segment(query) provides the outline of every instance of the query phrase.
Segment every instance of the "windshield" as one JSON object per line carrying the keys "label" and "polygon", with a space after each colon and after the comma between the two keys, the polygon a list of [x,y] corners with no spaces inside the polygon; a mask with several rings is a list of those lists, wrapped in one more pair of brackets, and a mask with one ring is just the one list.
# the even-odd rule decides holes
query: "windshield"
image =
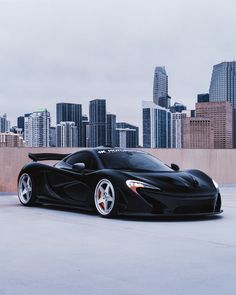
{"label": "windshield", "polygon": [[174,171],[158,159],[151,155],[143,152],[133,151],[111,150],[101,150],[97,152],[105,168],[110,169],[128,170],[135,171],[148,171],[152,172],[169,171]]}

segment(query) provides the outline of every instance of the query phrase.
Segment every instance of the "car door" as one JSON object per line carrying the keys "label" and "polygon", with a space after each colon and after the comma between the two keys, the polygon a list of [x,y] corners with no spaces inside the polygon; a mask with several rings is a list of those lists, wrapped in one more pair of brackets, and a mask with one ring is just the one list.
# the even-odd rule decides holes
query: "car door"
{"label": "car door", "polygon": [[[48,175],[47,177],[51,188],[58,197],[64,202],[68,204],[72,204],[81,207],[90,207],[91,201],[91,193],[92,195],[91,186],[87,182],[88,174],[96,169],[95,159],[92,153],[83,151],[70,155],[66,160],[61,162],[56,168],[55,173]],[[81,173],[73,169],[73,165],[77,163],[85,163],[85,171]]]}

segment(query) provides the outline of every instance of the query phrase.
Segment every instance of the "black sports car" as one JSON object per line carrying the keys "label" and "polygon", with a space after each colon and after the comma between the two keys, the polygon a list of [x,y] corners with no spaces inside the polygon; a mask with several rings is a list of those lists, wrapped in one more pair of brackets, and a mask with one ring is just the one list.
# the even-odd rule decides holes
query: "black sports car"
{"label": "black sports car", "polygon": [[[18,178],[18,194],[20,202],[27,207],[36,203],[49,204],[55,204],[74,207],[89,210],[95,210],[104,217],[112,217],[118,214],[149,214],[174,216],[191,215],[211,215],[221,213],[221,197],[217,183],[203,172],[196,170],[179,171],[179,167],[173,163],[170,167],[151,155],[142,151],[120,149],[116,148],[97,148],[82,150],[68,155],[62,154],[28,154],[33,161],[22,168]],[[44,160],[60,160],[53,166],[37,162]]]}

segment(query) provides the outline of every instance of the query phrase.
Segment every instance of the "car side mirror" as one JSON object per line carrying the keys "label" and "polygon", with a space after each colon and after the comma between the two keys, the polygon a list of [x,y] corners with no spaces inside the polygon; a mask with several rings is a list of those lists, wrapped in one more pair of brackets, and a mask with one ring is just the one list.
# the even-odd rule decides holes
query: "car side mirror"
{"label": "car side mirror", "polygon": [[171,163],[171,168],[175,171],[179,171],[180,169],[180,168],[177,164]]}
{"label": "car side mirror", "polygon": [[74,165],[73,163],[72,169],[77,171],[81,173],[83,172],[85,168],[85,164],[83,163],[75,163]]}

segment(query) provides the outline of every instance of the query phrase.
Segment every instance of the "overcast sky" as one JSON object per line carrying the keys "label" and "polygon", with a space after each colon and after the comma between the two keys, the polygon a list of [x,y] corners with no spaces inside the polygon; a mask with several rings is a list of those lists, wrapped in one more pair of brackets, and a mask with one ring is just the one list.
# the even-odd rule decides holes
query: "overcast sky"
{"label": "overcast sky", "polygon": [[83,104],[83,114],[88,112],[89,99],[106,98],[108,112],[117,114],[118,121],[126,121],[141,126],[141,100],[152,100],[152,89],[154,66],[165,65],[169,79],[169,93],[173,100],[186,104],[189,108],[193,107],[198,93],[208,92],[213,65],[222,61],[230,61],[236,59],[236,0],[162,0],[53,0],[0,0],[0,114],[6,112],[11,121],[15,124],[15,117],[35,110],[39,107],[47,107],[55,119],[55,102],[74,102]]}

